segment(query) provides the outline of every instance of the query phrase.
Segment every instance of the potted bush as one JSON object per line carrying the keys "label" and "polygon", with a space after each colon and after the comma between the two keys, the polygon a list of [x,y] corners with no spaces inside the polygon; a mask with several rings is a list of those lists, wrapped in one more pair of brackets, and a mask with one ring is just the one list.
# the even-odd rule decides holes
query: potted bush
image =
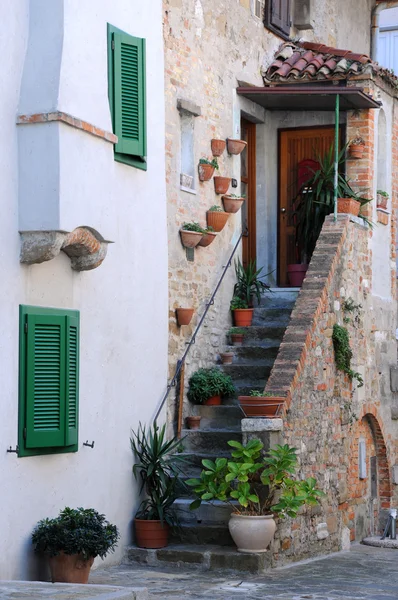
{"label": "potted bush", "polygon": [[229,194],[227,195],[223,195],[222,198],[224,206],[225,211],[229,213],[237,213],[240,209],[242,205],[245,200],[245,196],[240,196],[233,194]]}
{"label": "potted bush", "polygon": [[185,326],[190,324],[192,317],[194,313],[194,308],[183,308],[181,307],[176,309],[177,319],[178,325],[181,326]]}
{"label": "potted bush", "polygon": [[238,400],[243,411],[246,417],[254,417],[277,418],[280,416],[285,401],[285,397],[278,397],[268,392],[263,392],[256,390],[251,390],[248,396],[238,396]]}
{"label": "potted bush", "polygon": [[36,526],[32,534],[32,542],[37,553],[42,553],[48,556],[52,582],[75,583],[84,584],[88,582],[90,570],[96,556],[105,557],[107,553],[115,550],[119,536],[117,527],[106,521],[105,516],[92,509],[85,509],[81,508],[73,509],[66,506],[55,519],[42,519]]}
{"label": "potted bush", "polygon": [[211,142],[211,147],[212,153],[214,157],[218,157],[222,155],[226,147],[226,141],[222,139],[212,139]]}
{"label": "potted bush", "polygon": [[217,232],[215,232],[212,226],[208,226],[204,231],[203,236],[198,245],[202,247],[206,247],[210,245],[215,239],[217,235]]}
{"label": "potted bush", "polygon": [[208,230],[210,227],[216,232],[221,232],[229,218],[229,213],[223,211],[221,207],[217,205],[213,205],[207,212],[207,220]]}
{"label": "potted bush", "polygon": [[350,158],[355,159],[362,159],[364,152],[365,146],[365,142],[361,137],[357,137],[350,141],[348,147],[348,154]]}
{"label": "potted bush", "polygon": [[135,516],[134,521],[136,540],[137,546],[145,548],[161,548],[167,546],[170,528],[178,524],[173,504],[178,495],[176,487],[177,483],[177,477],[180,472],[179,464],[184,460],[178,453],[174,454],[181,442],[176,438],[166,441],[166,424],[160,428],[155,422],[148,430],[140,424],[137,432],[132,432],[130,440],[132,451],[136,460],[133,466],[133,473],[136,480],[140,480],[141,484],[140,494],[143,490],[147,497],[143,500]]}
{"label": "potted bush", "polygon": [[214,176],[214,180],[215,192],[217,194],[226,194],[229,188],[231,182],[231,178],[227,177],[219,176]]}
{"label": "potted bush", "polygon": [[190,223],[184,223],[180,231],[181,239],[182,243],[185,247],[192,248],[196,247],[202,239],[205,230],[196,222]]}
{"label": "potted bush", "polygon": [[235,388],[231,378],[216,367],[210,368],[201,368],[196,371],[189,380],[188,399],[195,404],[216,405],[220,405],[222,397],[235,395]]}
{"label": "potted bush", "polygon": [[250,261],[247,266],[243,266],[239,258],[235,263],[235,268],[236,282],[234,288],[234,295],[244,300],[250,308],[253,306],[253,300],[255,296],[259,304],[260,302],[262,293],[270,289],[268,285],[261,280],[269,274],[261,275],[263,268],[257,269],[256,265],[256,261]]}
{"label": "potted bush", "polygon": [[229,154],[238,155],[244,150],[247,145],[247,142],[243,140],[228,138],[227,141],[227,149]]}
{"label": "potted bush", "polygon": [[245,329],[237,327],[233,327],[229,329],[228,334],[230,338],[232,345],[237,346],[242,346],[245,333]]}
{"label": "potted bush", "polygon": [[389,196],[388,193],[382,190],[377,190],[377,208],[380,208],[386,210],[387,208]]}
{"label": "potted bush", "polygon": [[295,449],[286,445],[279,445],[263,454],[263,443],[257,439],[252,439],[245,446],[236,441],[228,441],[229,446],[233,449],[230,460],[226,457],[202,461],[204,468],[199,479],[188,479],[187,484],[192,487],[197,497],[190,505],[191,510],[196,510],[203,501],[213,502],[219,501],[231,504],[232,512],[228,527],[239,552],[264,553],[273,538],[276,528],[274,515],[282,518],[286,516],[296,517],[299,509],[304,505],[316,505],[325,494],[317,488],[316,479],[311,477],[305,480],[294,479],[297,467],[297,458]]}
{"label": "potted bush", "polygon": [[201,158],[199,161],[198,171],[199,175],[199,180],[203,182],[211,179],[214,173],[215,169],[219,170],[218,162],[216,158],[212,159],[205,158]]}
{"label": "potted bush", "polygon": [[252,321],[254,308],[249,308],[247,302],[238,296],[234,296],[231,301],[230,305],[230,309],[233,314],[233,318],[234,322],[237,327],[247,327],[251,326]]}

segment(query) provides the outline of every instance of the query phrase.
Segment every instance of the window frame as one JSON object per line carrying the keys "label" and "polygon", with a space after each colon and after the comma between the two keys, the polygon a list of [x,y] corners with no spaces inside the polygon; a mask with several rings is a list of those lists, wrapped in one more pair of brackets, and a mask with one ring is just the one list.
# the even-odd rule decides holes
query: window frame
{"label": "window frame", "polygon": [[292,0],[286,0],[289,4],[289,14],[290,22],[289,33],[279,28],[272,24],[272,8],[274,0],[265,0],[264,21],[264,26],[271,31],[283,39],[287,41],[291,41],[291,30],[293,21],[292,14],[293,16],[292,7]]}

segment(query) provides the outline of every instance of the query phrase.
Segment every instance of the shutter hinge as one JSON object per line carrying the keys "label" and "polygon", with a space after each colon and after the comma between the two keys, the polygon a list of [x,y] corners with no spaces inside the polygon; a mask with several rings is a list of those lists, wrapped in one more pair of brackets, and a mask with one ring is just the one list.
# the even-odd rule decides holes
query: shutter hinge
{"label": "shutter hinge", "polygon": [[114,40],[112,40],[111,45],[111,49],[114,50],[115,48],[115,44]]}
{"label": "shutter hinge", "polygon": [[28,324],[26,321],[24,325],[24,329],[25,335],[28,331]]}
{"label": "shutter hinge", "polygon": [[23,430],[23,437],[25,441],[27,437],[27,431],[26,426]]}

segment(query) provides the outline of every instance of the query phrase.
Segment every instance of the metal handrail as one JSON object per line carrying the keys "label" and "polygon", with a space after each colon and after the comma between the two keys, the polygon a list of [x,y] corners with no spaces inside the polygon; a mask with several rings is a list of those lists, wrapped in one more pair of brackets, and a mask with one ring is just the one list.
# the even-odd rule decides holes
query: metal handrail
{"label": "metal handrail", "polygon": [[231,264],[236,251],[241,241],[242,237],[247,237],[248,233],[247,229],[243,232],[241,232],[227,263],[223,269],[222,274],[210,299],[206,304],[205,310],[189,342],[186,342],[187,346],[185,351],[182,356],[178,361],[174,375],[167,387],[166,391],[160,403],[153,421],[155,422],[158,418],[161,411],[168,397],[171,390],[176,384],[183,365],[188,354],[193,344],[195,344],[196,337],[209,310],[210,306],[214,305],[214,299],[219,289],[227,271]]}

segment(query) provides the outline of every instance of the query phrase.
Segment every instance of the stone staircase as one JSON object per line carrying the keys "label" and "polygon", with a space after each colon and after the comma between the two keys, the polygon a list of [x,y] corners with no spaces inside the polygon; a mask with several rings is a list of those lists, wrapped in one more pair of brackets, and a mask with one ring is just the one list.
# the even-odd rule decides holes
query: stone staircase
{"label": "stone staircase", "polygon": [[[196,567],[204,570],[227,569],[256,573],[263,571],[268,566],[271,559],[270,553],[260,554],[243,554],[236,551],[228,529],[228,522],[231,510],[230,506],[220,503],[211,504],[204,502],[198,510],[190,511],[189,506],[192,501],[190,490],[184,483],[184,479],[198,477],[202,468],[202,460],[206,458],[213,460],[217,457],[229,455],[227,441],[232,440],[242,441],[241,421],[244,416],[235,397],[224,400],[222,406],[198,406],[198,413],[202,417],[200,430],[183,430],[184,444],[183,456],[186,460],[185,477],[180,480],[180,495],[175,504],[181,527],[174,535],[169,546],[158,550],[149,550],[133,547],[127,549],[126,561],[143,563],[154,566],[179,563]],[[246,333],[243,346],[230,348],[235,354],[233,364],[220,366],[233,380],[238,395],[247,395],[252,389],[263,390],[269,376],[298,294],[297,290],[277,288],[263,297],[259,306],[255,308],[253,323]]]}

